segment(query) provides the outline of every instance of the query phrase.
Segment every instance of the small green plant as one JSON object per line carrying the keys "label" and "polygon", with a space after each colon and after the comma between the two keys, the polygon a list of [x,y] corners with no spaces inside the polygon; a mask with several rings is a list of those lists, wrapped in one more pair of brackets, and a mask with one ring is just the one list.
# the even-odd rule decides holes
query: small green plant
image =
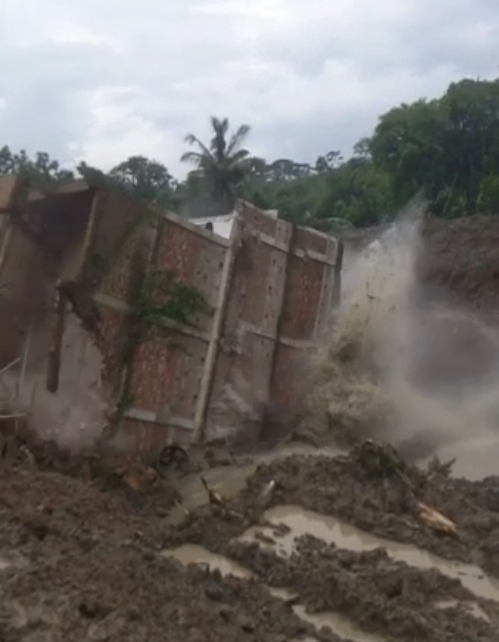
{"label": "small green plant", "polygon": [[194,327],[193,317],[199,314],[211,314],[213,311],[197,288],[181,281],[176,272],[155,270],[149,273],[145,278],[138,301],[137,310],[137,315],[140,321],[159,325],[167,319],[183,325]]}

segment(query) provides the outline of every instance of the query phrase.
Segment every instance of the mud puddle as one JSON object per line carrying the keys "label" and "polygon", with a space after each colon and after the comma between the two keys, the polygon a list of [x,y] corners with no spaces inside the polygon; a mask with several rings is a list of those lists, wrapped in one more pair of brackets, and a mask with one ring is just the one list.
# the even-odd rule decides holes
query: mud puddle
{"label": "mud puddle", "polygon": [[333,633],[352,642],[384,642],[384,640],[378,636],[359,631],[359,629],[355,627],[345,618],[338,614],[327,613],[315,614],[311,614],[307,612],[304,606],[298,604],[293,606],[293,610],[298,617],[314,626],[319,630],[325,627],[330,628]]}
{"label": "mud puddle", "polygon": [[438,602],[435,606],[440,609],[444,610],[449,609],[454,609],[463,608],[471,614],[475,618],[484,620],[486,622],[490,623],[490,619],[488,616],[478,604],[470,602],[460,602],[456,600],[445,600],[447,601]]}
{"label": "mud puddle", "polygon": [[[254,473],[258,466],[271,463],[277,459],[284,459],[293,455],[321,457],[327,456],[334,457],[345,453],[336,447],[317,448],[301,444],[292,444],[284,447],[277,447],[268,451],[236,460],[233,465],[229,466],[216,467],[203,472],[203,476],[207,482],[210,488],[227,498],[234,497],[245,488],[247,479]],[[207,496],[198,472],[186,477],[177,483],[177,487],[182,497],[182,502],[170,512],[165,521],[166,524],[177,524],[184,519],[187,511],[192,511],[207,503]]]}
{"label": "mud puddle", "polygon": [[[342,548],[360,552],[383,548],[393,560],[407,563],[409,565],[424,570],[436,568],[444,575],[458,580],[477,597],[493,600],[499,603],[499,581],[485,575],[479,567],[469,564],[445,560],[407,544],[402,544],[374,536],[342,522],[335,518],[329,517],[295,506],[279,506],[267,511],[264,515],[265,519],[275,526],[265,527],[253,527],[240,537],[238,541],[256,541],[261,546],[270,546],[283,556],[289,556],[295,548],[297,539],[305,535],[311,535],[328,543]],[[283,533],[282,524],[289,529]]]}
{"label": "mud puddle", "polygon": [[189,544],[186,544],[172,550],[166,550],[161,553],[162,556],[177,559],[182,565],[195,564],[204,565],[210,568],[210,570],[218,570],[224,576],[232,575],[241,579],[251,579],[252,573],[238,564],[223,556],[212,553],[203,547]]}
{"label": "mud puddle", "polygon": [[[203,547],[195,545],[187,544],[171,550],[166,550],[161,553],[162,557],[173,558],[186,566],[190,564],[206,565],[210,570],[218,570],[224,576],[231,575],[240,579],[251,580],[254,576],[252,572],[224,556],[212,553]],[[347,639],[353,642],[385,642],[382,638],[365,633],[357,628],[344,617],[338,614],[332,613],[311,614],[307,612],[304,606],[299,604],[293,604],[292,609],[296,615],[319,630],[325,627],[330,629],[336,635]],[[284,601],[291,601],[296,599],[296,594],[284,588],[278,588],[265,585],[271,595]],[[313,638],[306,638],[313,642]]]}

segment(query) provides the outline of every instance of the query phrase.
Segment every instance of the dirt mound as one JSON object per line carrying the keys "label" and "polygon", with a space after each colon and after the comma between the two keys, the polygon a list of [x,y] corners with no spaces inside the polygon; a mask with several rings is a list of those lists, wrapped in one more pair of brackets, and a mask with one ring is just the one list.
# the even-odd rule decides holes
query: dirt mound
{"label": "dirt mound", "polygon": [[220,575],[194,567],[184,569],[180,564],[164,559],[150,551],[146,552],[128,547],[110,548],[103,544],[90,551],[83,551],[65,541],[54,558],[52,546],[45,545],[47,563],[31,564],[31,568],[21,573],[13,569],[2,571],[4,583],[0,592],[3,596],[0,621],[0,633],[3,640],[45,639],[84,640],[126,640],[147,642],[151,640],[236,641],[242,636],[248,640],[284,641],[311,631],[312,627],[305,625],[285,607],[283,602],[272,597],[266,589],[257,583],[249,584],[237,579],[222,579]]}
{"label": "dirt mound", "polygon": [[[168,502],[151,489],[149,503],[136,505],[122,489],[108,489],[53,471],[41,470],[30,461],[3,462],[0,477],[0,639],[10,642],[39,640],[165,640],[277,642],[304,639],[338,642],[345,639],[408,642],[416,639],[435,642],[499,640],[499,604],[482,592],[475,594],[457,572],[450,578],[436,561],[434,570],[396,559],[398,541],[438,554],[440,559],[479,563],[493,576],[499,576],[499,479],[475,483],[449,478],[440,467],[430,474],[414,468],[374,470],[357,457],[294,456],[258,466],[242,492],[230,497],[232,469],[225,467],[227,476],[222,486],[213,489],[207,476],[212,501],[188,513],[181,525],[169,525]],[[260,539],[245,541],[249,529],[272,528],[276,541],[290,529],[271,513],[287,504],[316,511],[316,519],[331,514],[370,535],[386,538],[387,544],[364,550],[328,540],[327,533],[314,530],[297,538],[290,556],[267,549],[273,538],[260,533]],[[186,566],[165,555],[173,555],[172,546],[201,545],[208,554],[219,553],[229,564],[240,563],[246,575],[229,578],[198,563]],[[436,532],[414,514],[415,499],[426,502],[457,523],[459,538]]]}
{"label": "dirt mound", "polygon": [[73,456],[59,449],[55,443],[49,442],[42,444],[29,441],[5,430],[1,433],[0,454],[0,482],[2,490],[0,511],[18,524],[25,535],[35,531],[42,540],[50,533],[59,535],[77,531],[84,534],[90,530],[111,536],[133,536],[138,530],[136,516],[153,518],[168,512],[181,497],[171,482],[145,463],[127,456],[109,456],[94,454]]}
{"label": "dirt mound", "polygon": [[[339,613],[369,633],[387,636],[381,639],[414,640],[414,630],[420,640],[499,639],[494,627],[499,621],[499,604],[488,599],[486,592],[478,598],[458,580],[459,570],[451,579],[437,569],[422,569],[391,558],[391,552],[380,550],[385,540],[413,546],[415,551],[427,550],[440,557],[434,559],[461,561],[464,569],[478,559],[491,575],[499,576],[499,479],[491,479],[476,483],[449,478],[444,469],[436,467],[431,474],[414,468],[407,469],[414,494],[397,477],[375,476],[349,457],[290,456],[261,467],[249,478],[246,490],[228,502],[225,514],[206,508],[198,510],[180,527],[169,533],[165,543],[170,547],[189,542],[236,561],[267,585],[293,591],[299,604],[310,613]],[[279,539],[287,527],[277,528],[274,521],[271,534],[262,534],[251,543],[237,541],[252,524],[268,525],[263,511],[285,506],[305,507],[318,515],[331,515],[382,539],[374,551],[349,550],[309,535],[299,539],[294,553],[287,559],[275,550],[265,550],[262,546]],[[414,496],[420,501],[435,508],[457,524],[459,537],[445,536],[417,518],[414,509]],[[486,612],[488,621],[477,619],[465,606],[475,601]],[[274,491],[262,505],[264,489],[271,486]]]}
{"label": "dirt mound", "polygon": [[371,475],[350,458],[310,457],[290,457],[277,461],[258,471],[248,483],[262,486],[273,478],[278,490],[273,500],[276,504],[301,505],[322,514],[335,516],[350,524],[380,537],[413,544],[445,558],[470,562],[478,556],[485,568],[499,576],[499,478],[490,478],[480,482],[461,481],[436,472],[432,477],[416,468],[410,468],[410,475],[418,501],[434,506],[459,526],[459,539],[442,537],[415,520],[411,499],[404,484]]}
{"label": "dirt mound", "polygon": [[[21,425],[9,420],[9,414],[5,414],[0,425],[0,462],[18,464],[29,462],[39,470],[55,472],[94,484],[103,490],[121,491],[131,496],[151,497],[157,494],[164,500],[171,486],[165,480],[171,472],[187,474],[188,472],[199,471],[214,465],[227,465],[230,461],[218,447],[192,448],[190,453],[178,445],[165,446],[159,454],[144,454],[140,456],[120,451],[111,447],[104,438],[91,447],[76,453],[63,447],[54,440],[44,440],[25,422]],[[171,493],[169,505],[178,497]]]}
{"label": "dirt mound", "polygon": [[422,283],[434,289],[435,296],[441,295],[443,291],[449,293],[458,304],[468,306],[494,316],[499,302],[499,221],[497,217],[473,216],[448,221],[436,219],[429,220],[423,225],[422,232],[423,249],[419,262],[420,278]]}
{"label": "dirt mound", "polygon": [[308,535],[298,542],[298,550],[288,562],[273,552],[262,551],[258,544],[236,545],[231,548],[231,555],[256,573],[264,582],[276,586],[290,587],[300,596],[301,602],[309,613],[339,612],[371,633],[387,636],[400,640],[431,640],[452,641],[465,638],[472,630],[477,638],[492,640],[493,628],[485,621],[477,621],[470,613],[454,611],[454,616],[438,607],[439,603],[455,600],[457,604],[473,597],[456,581],[445,577],[436,570],[420,571],[389,559],[388,555],[381,549],[365,553],[357,553],[340,549]]}

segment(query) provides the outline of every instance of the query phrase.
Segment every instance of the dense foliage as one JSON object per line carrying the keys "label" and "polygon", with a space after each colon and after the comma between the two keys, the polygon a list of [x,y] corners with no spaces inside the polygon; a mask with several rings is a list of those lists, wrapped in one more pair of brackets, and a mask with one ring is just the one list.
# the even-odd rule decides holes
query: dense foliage
{"label": "dense foliage", "polygon": [[[431,100],[422,99],[410,104],[403,104],[382,115],[371,137],[358,142],[351,157],[345,160],[336,149],[319,156],[313,165],[288,159],[267,160],[254,157],[242,145],[250,132],[249,126],[242,125],[230,135],[228,119],[211,118],[213,138],[206,144],[190,133],[185,142],[196,149],[185,152],[181,159],[196,166],[184,182],[176,181],[161,163],[134,155],[110,171],[110,176],[142,197],[193,217],[227,211],[236,197],[246,198],[262,208],[277,209],[283,218],[325,229],[341,220],[357,226],[371,225],[392,217],[413,197],[420,193],[429,202],[434,216],[449,217],[478,213],[499,214],[499,80],[489,81],[465,79],[450,85],[442,97]],[[0,174],[23,173],[30,175],[42,188],[73,179],[73,173],[62,168],[45,153],[38,153],[33,161],[22,151],[17,155],[5,146],[0,151]]]}

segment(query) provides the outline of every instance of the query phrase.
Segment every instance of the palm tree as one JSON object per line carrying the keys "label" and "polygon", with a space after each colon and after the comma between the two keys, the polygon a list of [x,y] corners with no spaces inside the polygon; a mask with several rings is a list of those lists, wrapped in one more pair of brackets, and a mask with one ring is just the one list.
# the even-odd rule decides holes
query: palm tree
{"label": "palm tree", "polygon": [[189,162],[195,165],[197,169],[195,173],[204,178],[213,198],[220,206],[224,213],[232,208],[234,201],[234,187],[241,182],[249,168],[247,162],[249,155],[249,151],[241,146],[250,131],[249,125],[241,125],[230,137],[228,143],[229,122],[227,118],[221,119],[212,116],[210,121],[214,136],[207,146],[198,138],[192,134],[188,134],[185,139],[188,144],[197,146],[198,151],[190,151],[183,154],[181,158],[182,162]]}

